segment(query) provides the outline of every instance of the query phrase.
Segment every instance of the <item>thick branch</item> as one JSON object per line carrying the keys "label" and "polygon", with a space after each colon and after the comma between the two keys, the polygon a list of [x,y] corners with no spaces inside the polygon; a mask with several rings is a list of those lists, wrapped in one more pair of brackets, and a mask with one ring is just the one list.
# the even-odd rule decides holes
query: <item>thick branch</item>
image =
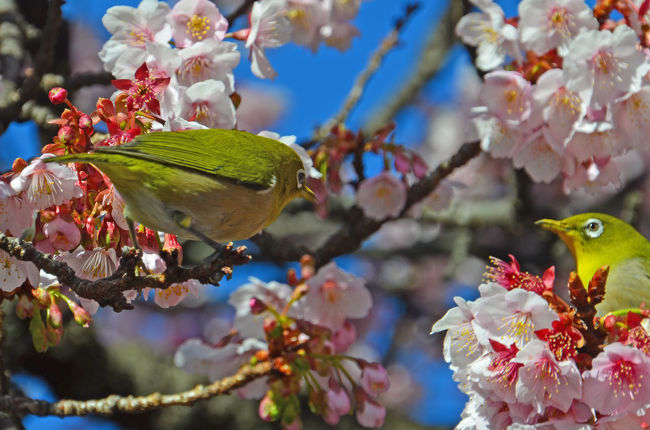
{"label": "thick branch", "polygon": [[80,416],[91,414],[111,415],[117,412],[128,413],[140,413],[174,405],[191,405],[199,401],[226,394],[251,382],[262,377],[270,375],[273,371],[272,362],[266,361],[252,366],[248,365],[242,366],[235,375],[226,377],[207,386],[199,385],[190,390],[179,393],[171,394],[154,393],[144,396],[126,396],[112,395],[102,399],[84,401],[64,400],[55,403],[24,397],[6,395],[0,396],[0,411],[7,413],[14,413],[22,416],[28,414],[43,416],[51,415],[62,416]]}
{"label": "thick branch", "polygon": [[123,292],[129,290],[135,290],[139,291],[145,288],[157,288],[164,289],[169,287],[173,284],[184,282],[191,279],[196,279],[203,283],[211,283],[216,285],[224,275],[229,276],[232,272],[232,266],[246,264],[251,258],[245,254],[245,246],[234,249],[232,243],[224,246],[218,257],[209,262],[190,268],[178,267],[176,255],[164,252],[160,253],[167,265],[166,269],[161,275],[135,276],[135,269],[139,262],[139,255],[135,251],[124,255],[116,272],[108,278],[92,281],[77,277],[74,271],[64,262],[54,260],[48,255],[41,253],[30,243],[0,233],[0,248],[19,260],[33,262],[38,268],[56,276],[61,283],[67,286],[79,296],[97,301],[102,306],[110,306],[116,311],[133,308],[125,299]]}

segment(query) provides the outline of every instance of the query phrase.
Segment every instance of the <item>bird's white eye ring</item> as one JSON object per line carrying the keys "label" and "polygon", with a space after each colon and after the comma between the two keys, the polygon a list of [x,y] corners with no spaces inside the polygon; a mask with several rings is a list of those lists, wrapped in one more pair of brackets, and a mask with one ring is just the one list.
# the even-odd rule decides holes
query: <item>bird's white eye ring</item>
{"label": "bird's white eye ring", "polygon": [[586,221],[583,228],[587,236],[591,238],[596,238],[600,236],[603,232],[604,228],[603,224],[601,220],[595,218],[591,218]]}
{"label": "bird's white eye ring", "polygon": [[306,179],[306,175],[304,169],[299,169],[297,172],[297,185],[298,189],[302,188],[304,184]]}

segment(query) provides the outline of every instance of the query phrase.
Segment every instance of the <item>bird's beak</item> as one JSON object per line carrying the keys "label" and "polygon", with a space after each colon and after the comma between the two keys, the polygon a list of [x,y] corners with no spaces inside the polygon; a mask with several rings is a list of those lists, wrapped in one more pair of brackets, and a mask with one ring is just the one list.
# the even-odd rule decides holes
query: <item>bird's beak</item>
{"label": "bird's beak", "polygon": [[304,185],[303,185],[301,189],[301,194],[304,198],[313,203],[315,203],[317,199],[315,194],[308,186]]}
{"label": "bird's beak", "polygon": [[536,220],[535,224],[545,229],[555,233],[560,236],[562,236],[570,229],[567,225],[561,221],[550,219],[541,219],[537,221]]}

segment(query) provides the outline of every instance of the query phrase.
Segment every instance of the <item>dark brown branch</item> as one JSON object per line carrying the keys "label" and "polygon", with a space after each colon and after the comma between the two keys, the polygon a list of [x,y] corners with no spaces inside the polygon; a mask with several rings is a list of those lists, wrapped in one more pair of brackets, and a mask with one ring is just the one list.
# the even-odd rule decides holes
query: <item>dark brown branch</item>
{"label": "dark brown branch", "polygon": [[24,397],[6,395],[0,396],[0,411],[7,413],[13,413],[23,416],[29,414],[44,416],[52,415],[61,416],[81,416],[89,414],[111,415],[117,412],[128,413],[140,413],[174,405],[191,405],[199,401],[226,394],[251,382],[262,377],[270,375],[273,371],[272,362],[265,361],[254,365],[244,365],[235,375],[226,377],[207,386],[199,385],[190,390],[173,394],[154,393],[144,396],[126,396],[112,395],[102,399],[82,401],[72,400],[62,400],[55,403]]}
{"label": "dark brown branch", "polygon": [[232,243],[223,247],[218,257],[207,263],[190,268],[178,267],[176,255],[161,251],[161,256],[167,265],[166,271],[159,275],[135,276],[135,269],[138,264],[139,256],[137,252],[133,251],[124,255],[116,272],[108,278],[92,281],[77,277],[74,271],[64,262],[54,260],[48,255],[41,253],[30,243],[0,233],[0,248],[19,260],[33,262],[38,268],[56,276],[61,283],[67,286],[79,296],[97,301],[100,306],[110,306],[116,311],[134,308],[125,299],[123,292],[129,290],[135,290],[139,291],[145,288],[155,288],[164,289],[169,287],[173,284],[184,282],[191,279],[196,279],[200,282],[218,285],[218,283],[224,275],[229,276],[232,272],[232,266],[246,264],[251,258],[245,254],[245,246],[234,249]]}

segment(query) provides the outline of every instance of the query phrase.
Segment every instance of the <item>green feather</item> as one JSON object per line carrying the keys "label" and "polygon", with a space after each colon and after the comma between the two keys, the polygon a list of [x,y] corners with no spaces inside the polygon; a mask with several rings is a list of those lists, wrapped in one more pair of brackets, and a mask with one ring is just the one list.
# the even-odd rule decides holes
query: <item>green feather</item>
{"label": "green feather", "polygon": [[196,173],[225,180],[257,190],[264,190],[272,187],[277,179],[274,174],[279,166],[291,157],[298,157],[294,150],[278,141],[241,131],[220,129],[203,129],[201,130],[189,130],[172,133],[152,133],[140,135],[131,142],[120,146],[98,147],[90,154],[78,154],[53,158],[52,161],[85,161],[100,160],[102,154],[112,154],[154,162],[171,167],[184,169]]}

